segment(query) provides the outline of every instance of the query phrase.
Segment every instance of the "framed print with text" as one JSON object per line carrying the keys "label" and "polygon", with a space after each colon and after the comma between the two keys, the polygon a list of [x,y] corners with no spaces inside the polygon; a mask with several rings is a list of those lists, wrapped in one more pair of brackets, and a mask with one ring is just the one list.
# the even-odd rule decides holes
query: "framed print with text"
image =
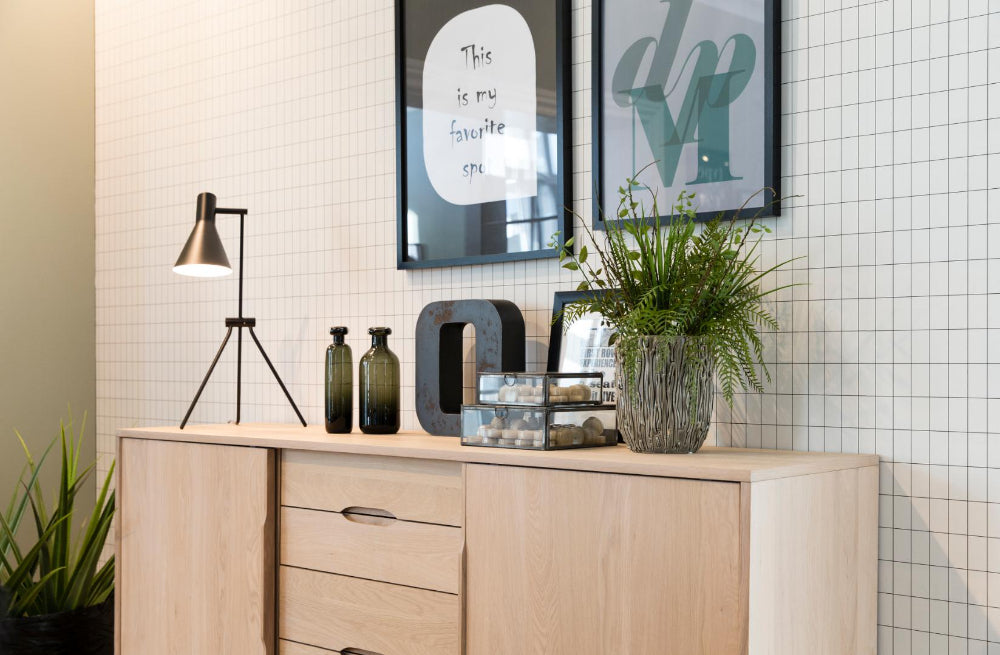
{"label": "framed print with text", "polygon": [[640,171],[635,197],[647,199],[650,190],[656,193],[661,214],[668,215],[681,190],[695,193],[699,219],[710,219],[721,212],[729,217],[752,197],[741,215],[777,215],[779,191],[778,148],[779,122],[779,0],[595,0],[593,35],[594,53],[593,84],[594,168],[597,178],[594,196],[594,227],[603,228],[602,214],[615,217],[620,188]]}
{"label": "framed print with text", "polygon": [[567,304],[593,297],[604,292],[599,290],[555,292],[554,296],[553,313],[547,368],[548,372],[603,372],[603,386],[602,403],[615,403],[617,387],[615,381],[614,346],[609,343],[613,330],[605,324],[600,314],[592,312],[578,318],[566,329],[561,313]]}
{"label": "framed print with text", "polygon": [[567,209],[572,202],[569,167],[570,37],[569,0],[396,0],[397,214],[397,268],[432,267],[554,257],[558,253],[548,245],[558,231],[560,244],[571,236],[572,221]]}

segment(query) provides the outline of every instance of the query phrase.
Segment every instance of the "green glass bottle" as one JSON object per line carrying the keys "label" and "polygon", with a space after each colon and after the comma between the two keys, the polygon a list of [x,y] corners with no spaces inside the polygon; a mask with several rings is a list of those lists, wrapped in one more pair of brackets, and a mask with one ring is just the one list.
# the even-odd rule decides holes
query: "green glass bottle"
{"label": "green glass bottle", "polygon": [[353,425],[353,362],[351,348],[345,344],[345,338],[349,328],[342,326],[330,328],[330,333],[333,337],[333,342],[326,351],[325,381],[325,410],[326,432],[331,433],[350,433]]}
{"label": "green glass bottle", "polygon": [[362,432],[369,434],[392,434],[398,432],[400,425],[399,401],[400,397],[400,370],[398,357],[388,349],[387,338],[392,329],[385,327],[373,327],[368,330],[372,337],[372,345],[359,362],[359,426]]}

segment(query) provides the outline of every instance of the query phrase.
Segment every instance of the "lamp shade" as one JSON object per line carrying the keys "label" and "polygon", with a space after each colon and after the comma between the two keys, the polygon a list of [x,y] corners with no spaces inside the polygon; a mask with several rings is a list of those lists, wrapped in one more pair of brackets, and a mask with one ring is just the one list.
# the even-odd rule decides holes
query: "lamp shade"
{"label": "lamp shade", "polygon": [[216,228],[215,220],[216,212],[216,195],[209,193],[201,193],[198,197],[198,204],[195,225],[173,269],[178,274],[200,277],[214,277],[226,275],[233,271]]}

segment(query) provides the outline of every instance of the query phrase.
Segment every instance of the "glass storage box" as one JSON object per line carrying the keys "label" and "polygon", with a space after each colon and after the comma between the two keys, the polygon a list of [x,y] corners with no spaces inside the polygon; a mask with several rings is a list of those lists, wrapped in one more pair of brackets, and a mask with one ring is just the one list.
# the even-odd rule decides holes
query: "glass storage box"
{"label": "glass storage box", "polygon": [[516,406],[463,405],[461,445],[517,448],[542,450],[617,445],[617,434],[614,405],[579,405],[531,408]]}
{"label": "glass storage box", "polygon": [[480,373],[478,379],[477,403],[492,405],[545,406],[575,404],[602,404],[603,373]]}

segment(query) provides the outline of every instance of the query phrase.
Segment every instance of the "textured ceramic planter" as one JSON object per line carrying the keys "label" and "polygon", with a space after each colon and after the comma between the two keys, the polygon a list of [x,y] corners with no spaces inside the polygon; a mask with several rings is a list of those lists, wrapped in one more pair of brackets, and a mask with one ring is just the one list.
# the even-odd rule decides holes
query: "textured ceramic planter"
{"label": "textured ceramic planter", "polygon": [[634,452],[653,453],[694,453],[704,444],[710,424],[714,397],[714,368],[707,343],[696,337],[645,336],[616,347],[616,379],[619,385],[617,405],[617,424],[623,439]]}

